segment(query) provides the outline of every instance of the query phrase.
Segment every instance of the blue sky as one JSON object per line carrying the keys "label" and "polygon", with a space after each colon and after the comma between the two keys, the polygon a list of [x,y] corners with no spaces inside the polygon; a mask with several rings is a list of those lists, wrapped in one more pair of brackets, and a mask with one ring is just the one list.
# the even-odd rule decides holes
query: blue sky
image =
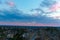
{"label": "blue sky", "polygon": [[[40,6],[40,2],[43,0],[1,0],[3,7],[5,6],[6,9],[6,3],[5,5],[6,1],[10,1],[14,2],[14,3],[19,10],[28,11],[32,9],[38,8]],[[1,5],[1,4],[0,3],[0,5]],[[0,6],[0,8],[1,8],[1,7]]]}
{"label": "blue sky", "polygon": [[[55,3],[55,1],[54,0],[10,0],[10,1],[9,0],[1,0],[1,3],[0,3],[0,24],[3,25],[5,24],[5,25],[10,25],[11,24],[11,25],[36,25],[36,26],[44,26],[44,25],[47,26],[48,25],[48,26],[60,26],[60,13],[59,12],[60,9],[58,9],[58,11],[51,12],[52,10],[50,8],[52,8]],[[9,2],[14,2],[15,5],[15,7],[10,7],[11,5],[10,6],[5,3],[9,1]],[[57,7],[60,5],[57,5]],[[2,11],[1,9],[3,9]],[[59,3],[56,3],[59,4]],[[17,8],[15,9],[15,8]],[[49,3],[48,2],[49,2]],[[48,4],[47,4],[48,3]]]}
{"label": "blue sky", "polygon": [[41,0],[14,0],[15,3],[19,9],[24,9],[22,10],[26,9],[24,10],[30,10],[34,8],[37,8],[38,7]]}

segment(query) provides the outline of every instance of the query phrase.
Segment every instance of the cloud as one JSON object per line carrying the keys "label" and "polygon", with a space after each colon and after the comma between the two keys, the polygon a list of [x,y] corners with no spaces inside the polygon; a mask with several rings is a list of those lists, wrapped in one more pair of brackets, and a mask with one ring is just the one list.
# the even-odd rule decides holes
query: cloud
{"label": "cloud", "polygon": [[[53,17],[56,17],[56,13],[51,12],[48,10],[48,8],[45,8],[45,7],[42,8],[40,7],[40,8],[37,8],[32,10],[28,12],[26,12],[25,13],[22,11],[15,8],[5,9],[4,10],[0,11],[0,24],[5,24],[5,25],[8,24],[8,25],[11,24],[11,25],[14,25],[15,24],[16,25],[17,24],[17,25],[34,25],[37,26],[38,25],[38,26],[46,26],[46,25],[50,25],[51,26],[51,25],[55,25],[55,26],[60,24],[60,20],[59,19],[55,19]],[[44,6],[47,6],[45,3]],[[60,16],[59,14],[57,14],[57,17],[58,15]],[[50,5],[50,4],[49,4]],[[44,9],[43,8],[44,8]]]}
{"label": "cloud", "polygon": [[13,10],[11,11],[4,10],[3,13],[6,15],[1,15],[0,17],[0,21],[11,22],[24,22],[28,23],[26,22],[35,23],[33,22],[37,23],[48,24],[55,23],[53,24],[57,23],[55,24],[60,23],[59,20],[54,19],[49,17],[40,15],[36,16],[31,15],[33,16],[31,16],[26,14],[27,15],[22,15],[25,13],[22,12]]}
{"label": "cloud", "polygon": [[43,0],[40,4],[40,6],[45,7],[52,7],[50,6],[56,3],[56,0]]}

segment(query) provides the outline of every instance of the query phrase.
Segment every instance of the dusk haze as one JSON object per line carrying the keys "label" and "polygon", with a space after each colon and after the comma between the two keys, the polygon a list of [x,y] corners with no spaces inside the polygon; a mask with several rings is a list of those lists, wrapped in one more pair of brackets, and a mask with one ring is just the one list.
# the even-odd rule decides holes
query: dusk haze
{"label": "dusk haze", "polygon": [[13,25],[16,26],[14,25],[21,26],[60,26],[60,0],[0,0],[0,25]]}

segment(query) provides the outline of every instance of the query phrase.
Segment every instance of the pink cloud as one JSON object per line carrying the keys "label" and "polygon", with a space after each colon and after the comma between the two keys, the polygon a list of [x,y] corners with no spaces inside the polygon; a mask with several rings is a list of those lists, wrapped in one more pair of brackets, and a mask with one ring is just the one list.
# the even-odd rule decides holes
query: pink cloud
{"label": "pink cloud", "polygon": [[6,2],[9,6],[13,7],[15,5],[14,2]]}
{"label": "pink cloud", "polygon": [[0,25],[11,25],[16,26],[14,25],[19,26],[60,26],[60,24],[55,24],[51,23],[53,24],[48,24],[36,23],[32,23],[26,22],[28,23],[20,22],[0,22]]}
{"label": "pink cloud", "polygon": [[60,9],[60,3],[56,2],[58,3],[53,4],[50,9],[51,11],[55,11],[59,9]]}

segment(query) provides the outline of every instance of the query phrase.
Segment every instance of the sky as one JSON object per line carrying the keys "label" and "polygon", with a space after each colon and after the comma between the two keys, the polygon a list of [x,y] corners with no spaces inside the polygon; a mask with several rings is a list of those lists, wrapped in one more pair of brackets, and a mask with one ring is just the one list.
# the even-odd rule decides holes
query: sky
{"label": "sky", "polygon": [[0,0],[0,25],[14,25],[27,26],[60,26],[60,0]]}

